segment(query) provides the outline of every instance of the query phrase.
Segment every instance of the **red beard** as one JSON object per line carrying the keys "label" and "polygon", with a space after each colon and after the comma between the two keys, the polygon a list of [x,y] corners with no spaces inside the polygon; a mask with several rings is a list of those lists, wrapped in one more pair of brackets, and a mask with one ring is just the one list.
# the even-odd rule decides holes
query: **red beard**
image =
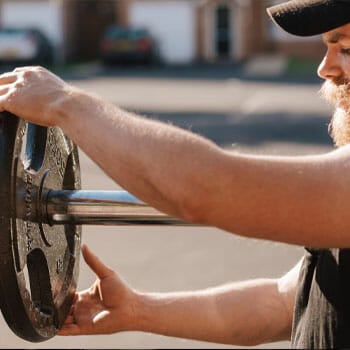
{"label": "red beard", "polygon": [[336,106],[336,109],[329,125],[329,132],[334,141],[335,145],[339,147],[344,145],[350,143],[350,84],[343,79],[336,81],[326,81],[323,85],[320,91],[325,100]]}

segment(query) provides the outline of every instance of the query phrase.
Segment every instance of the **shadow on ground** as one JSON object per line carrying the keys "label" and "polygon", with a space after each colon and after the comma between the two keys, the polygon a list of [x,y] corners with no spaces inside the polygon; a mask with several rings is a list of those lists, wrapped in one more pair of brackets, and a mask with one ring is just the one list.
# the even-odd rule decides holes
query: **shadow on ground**
{"label": "shadow on ground", "polygon": [[162,121],[169,122],[182,128],[187,129],[210,139],[219,145],[223,146],[234,143],[247,144],[255,146],[267,142],[299,142],[307,144],[318,144],[332,146],[332,141],[328,133],[328,129],[329,117],[326,115],[322,116],[310,114],[311,115],[302,115],[277,113],[261,114],[250,114],[248,118],[242,119],[240,115],[229,114],[199,113],[155,113],[148,111],[138,111],[140,113]]}

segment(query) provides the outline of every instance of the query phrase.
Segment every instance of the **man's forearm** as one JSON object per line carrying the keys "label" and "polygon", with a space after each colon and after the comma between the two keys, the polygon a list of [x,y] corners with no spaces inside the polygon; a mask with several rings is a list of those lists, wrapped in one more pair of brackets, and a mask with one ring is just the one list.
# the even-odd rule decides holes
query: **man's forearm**
{"label": "man's forearm", "polygon": [[137,312],[136,323],[133,327],[137,330],[176,337],[219,343],[249,346],[264,343],[290,339],[292,308],[286,308],[283,298],[278,289],[277,280],[262,279],[246,282],[241,282],[202,291],[193,292],[147,294],[141,295],[135,308]]}
{"label": "man's forearm", "polygon": [[215,182],[214,174],[210,174],[207,170],[214,166],[218,156],[222,151],[214,144],[208,140],[179,128],[127,112],[92,95],[77,90],[69,95],[68,99],[59,105],[59,115],[56,119],[67,135],[77,142],[83,151],[89,156],[112,178],[120,185],[144,201],[157,208],[172,215],[187,219],[188,212],[193,212],[191,207],[206,191],[206,181],[211,184]]}

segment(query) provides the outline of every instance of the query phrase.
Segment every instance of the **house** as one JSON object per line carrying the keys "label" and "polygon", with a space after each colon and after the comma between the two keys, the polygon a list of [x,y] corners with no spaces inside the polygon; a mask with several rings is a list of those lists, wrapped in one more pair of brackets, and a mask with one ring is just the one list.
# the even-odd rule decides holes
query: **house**
{"label": "house", "polygon": [[147,27],[157,40],[160,56],[166,64],[184,64],[198,61],[207,62],[235,62],[263,53],[284,53],[307,57],[319,57],[322,53],[322,43],[320,38],[299,38],[286,34],[274,26],[266,14],[266,7],[280,1],[272,0],[0,0],[0,26],[36,26],[43,30],[55,45],[56,59],[60,61],[71,60],[86,60],[98,58],[99,40],[103,31],[107,26],[113,23],[124,25]]}

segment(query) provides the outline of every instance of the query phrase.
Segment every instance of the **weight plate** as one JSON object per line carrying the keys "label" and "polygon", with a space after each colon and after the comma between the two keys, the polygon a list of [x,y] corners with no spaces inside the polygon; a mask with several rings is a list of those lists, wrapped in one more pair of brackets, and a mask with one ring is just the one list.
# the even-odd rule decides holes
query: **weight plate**
{"label": "weight plate", "polygon": [[4,111],[0,116],[0,290],[0,306],[6,322],[15,334],[24,339],[33,342],[39,342],[52,338],[60,328],[69,312],[73,299],[78,278],[81,237],[81,226],[71,224],[51,226],[41,219],[45,213],[45,196],[49,190],[80,189],[80,171],[77,147],[56,127],[44,127],[28,123]]}

